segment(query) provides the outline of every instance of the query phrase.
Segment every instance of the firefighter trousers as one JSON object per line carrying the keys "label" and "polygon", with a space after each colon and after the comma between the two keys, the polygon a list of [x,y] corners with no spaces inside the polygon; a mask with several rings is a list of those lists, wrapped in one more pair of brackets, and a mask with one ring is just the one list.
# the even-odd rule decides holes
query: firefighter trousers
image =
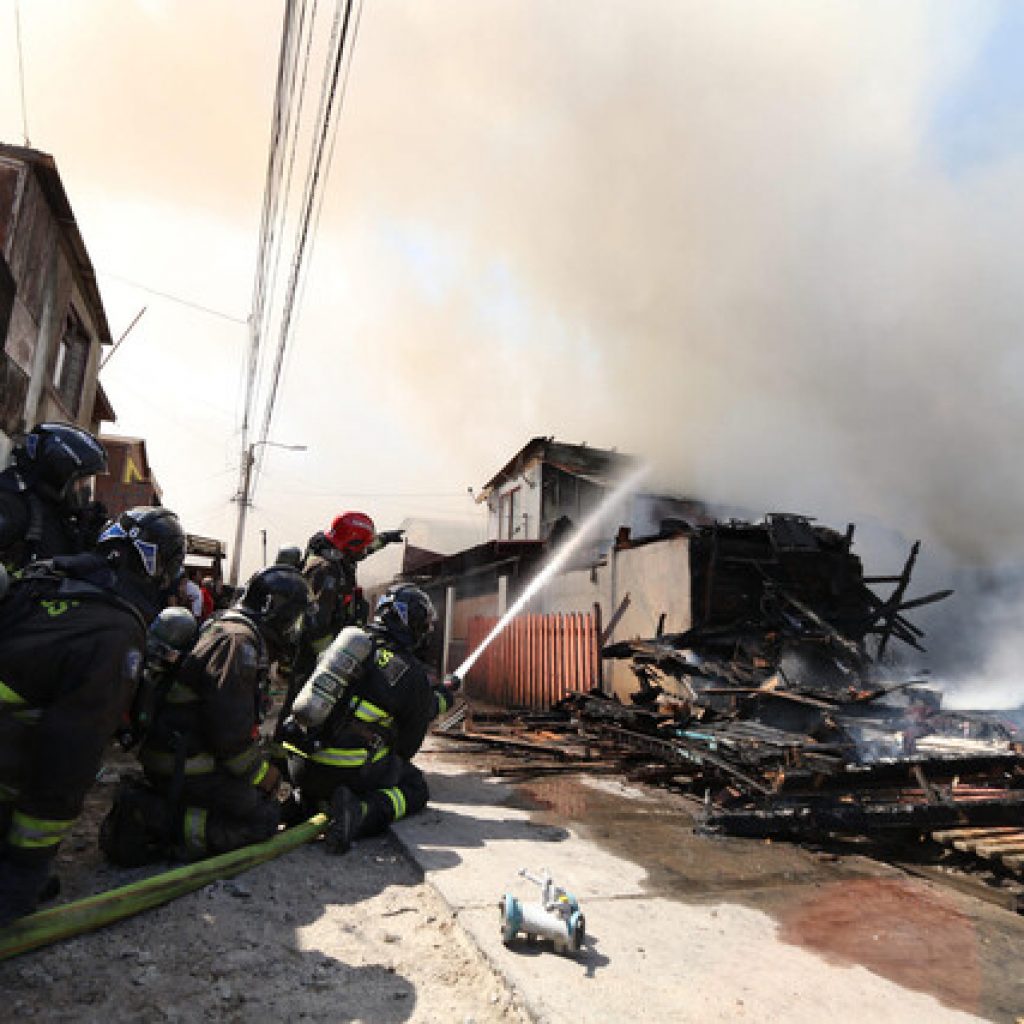
{"label": "firefighter trousers", "polygon": [[365,813],[359,835],[368,836],[383,832],[390,824],[422,809],[429,801],[429,790],[424,775],[415,765],[392,753],[377,762],[353,768],[341,768],[323,765],[293,754],[288,763],[290,778],[299,791],[303,812],[307,814],[330,802],[335,790],[345,786],[364,803]]}

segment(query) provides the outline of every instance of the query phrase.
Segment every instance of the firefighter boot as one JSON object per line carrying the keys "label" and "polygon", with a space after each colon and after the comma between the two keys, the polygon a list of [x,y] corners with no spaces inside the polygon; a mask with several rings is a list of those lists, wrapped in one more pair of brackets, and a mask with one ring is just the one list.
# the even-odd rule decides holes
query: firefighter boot
{"label": "firefighter boot", "polygon": [[346,853],[354,840],[359,834],[366,815],[366,807],[347,787],[338,787],[331,798],[329,812],[331,820],[325,834],[325,847],[328,853],[338,855]]}
{"label": "firefighter boot", "polygon": [[99,845],[108,860],[121,867],[134,867],[157,862],[166,858],[173,831],[173,817],[171,805],[164,797],[145,784],[135,779],[126,779],[122,784],[100,829]]}

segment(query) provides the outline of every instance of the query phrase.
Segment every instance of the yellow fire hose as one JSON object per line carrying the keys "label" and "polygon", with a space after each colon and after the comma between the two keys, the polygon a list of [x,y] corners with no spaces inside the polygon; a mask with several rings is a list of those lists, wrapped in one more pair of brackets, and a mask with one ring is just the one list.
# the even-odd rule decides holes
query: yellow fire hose
{"label": "yellow fire hose", "polygon": [[279,856],[312,840],[325,830],[328,820],[322,812],[301,824],[280,833],[267,841],[177,868],[119,888],[29,915],[0,930],[0,960],[4,960],[66,938],[99,928],[165,903],[219,879],[233,876]]}

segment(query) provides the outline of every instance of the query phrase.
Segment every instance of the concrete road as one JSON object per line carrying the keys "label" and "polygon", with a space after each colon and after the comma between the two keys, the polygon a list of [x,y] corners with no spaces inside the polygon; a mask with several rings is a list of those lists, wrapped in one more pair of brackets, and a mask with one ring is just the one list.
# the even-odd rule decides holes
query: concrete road
{"label": "concrete road", "polygon": [[[489,778],[487,754],[454,753],[436,740],[418,760],[429,774],[433,796],[429,809],[395,828],[399,839],[493,965],[507,977],[528,1009],[543,1021],[603,1022],[632,1021],[942,1022],[1015,1019],[1024,1012],[1024,986],[1015,967],[1024,944],[1024,927],[1015,915],[919,881],[865,858],[828,858],[789,844],[695,836],[683,802],[665,791],[629,787],[605,777],[564,777],[508,785]],[[517,874],[521,867],[547,870],[579,899],[587,921],[588,941],[578,957],[557,956],[545,944],[502,945],[497,904],[506,890],[532,902],[540,891]]]}

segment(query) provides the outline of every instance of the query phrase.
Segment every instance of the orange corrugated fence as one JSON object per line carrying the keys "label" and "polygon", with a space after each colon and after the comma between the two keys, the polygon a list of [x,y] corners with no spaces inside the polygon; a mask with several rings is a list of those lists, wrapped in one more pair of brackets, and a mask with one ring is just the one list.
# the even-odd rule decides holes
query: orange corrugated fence
{"label": "orange corrugated fence", "polygon": [[[586,691],[600,684],[597,628],[593,614],[567,613],[546,615],[520,615],[511,622],[483,653],[469,673],[466,684],[466,695],[500,705],[539,708],[547,707],[569,692]],[[475,651],[497,622],[495,617],[474,617],[468,622],[468,651]]]}

